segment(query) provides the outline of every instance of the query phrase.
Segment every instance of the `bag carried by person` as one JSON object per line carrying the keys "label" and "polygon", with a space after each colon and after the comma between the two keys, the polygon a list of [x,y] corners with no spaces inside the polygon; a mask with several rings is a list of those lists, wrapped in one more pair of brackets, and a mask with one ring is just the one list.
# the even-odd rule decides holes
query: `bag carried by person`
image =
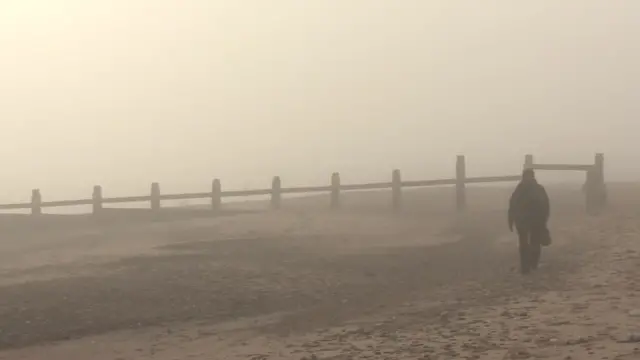
{"label": "bag carried by person", "polygon": [[545,226],[541,231],[539,240],[541,245],[544,246],[548,246],[552,244],[552,238],[549,230],[547,226]]}

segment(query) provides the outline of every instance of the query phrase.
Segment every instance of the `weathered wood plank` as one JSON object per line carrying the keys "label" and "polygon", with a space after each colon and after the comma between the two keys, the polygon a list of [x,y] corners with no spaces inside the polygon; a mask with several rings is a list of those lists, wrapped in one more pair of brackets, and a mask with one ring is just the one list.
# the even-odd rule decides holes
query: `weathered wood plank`
{"label": "weathered wood plank", "polygon": [[220,210],[222,204],[221,193],[222,192],[221,187],[221,181],[218,179],[214,179],[212,183],[211,204],[213,212],[214,211],[216,211]]}
{"label": "weathered wood plank", "polygon": [[340,175],[337,171],[331,175],[331,187],[330,185],[331,193],[330,208],[335,210],[339,209],[341,204],[340,194],[341,182]]}
{"label": "weathered wood plank", "polygon": [[530,167],[535,170],[548,170],[569,171],[587,171],[593,168],[595,165],[572,164],[534,164]]}
{"label": "weathered wood plank", "polygon": [[42,198],[41,193],[39,189],[32,190],[31,210],[31,214],[34,215],[38,215],[42,214]]}
{"label": "weathered wood plank", "polygon": [[[394,208],[401,208],[402,187],[420,187],[450,185],[455,185],[456,191],[456,207],[460,212],[466,208],[466,184],[483,183],[512,182],[521,180],[521,175],[474,177],[467,177],[465,156],[459,155],[456,162],[456,179],[445,179],[402,181],[399,170],[393,170],[391,182],[380,182],[360,184],[341,184],[340,175],[336,173],[332,174],[330,186],[306,186],[282,188],[280,177],[274,177],[271,188],[265,189],[221,191],[220,180],[215,179],[212,184],[211,192],[206,192],[171,194],[161,195],[159,183],[152,183],[151,192],[149,196],[135,196],[104,198],[101,186],[95,186],[93,194],[91,199],[67,200],[43,202],[39,189],[33,190],[31,203],[0,204],[0,210],[31,209],[32,214],[40,214],[43,207],[51,207],[89,205],[93,205],[93,212],[98,213],[102,208],[103,204],[111,204],[150,201],[152,210],[159,210],[161,200],[210,199],[213,211],[221,206],[221,197],[235,197],[271,195],[271,204],[273,208],[280,208],[282,194],[299,194],[321,192],[329,192],[331,196],[331,208],[335,209],[340,207],[340,191],[347,191],[391,189]],[[594,164],[535,164],[532,155],[526,155],[524,167],[537,170],[584,171],[591,172],[591,183],[597,183],[600,193],[599,206],[604,206],[605,189],[604,180],[604,156],[597,153]]]}
{"label": "weathered wood plank", "polygon": [[97,215],[102,211],[103,207],[103,196],[102,187],[98,185],[97,185],[93,187],[92,200],[92,214]]}
{"label": "weathered wood plank", "polygon": [[395,211],[399,211],[402,207],[402,185],[401,174],[400,170],[396,169],[392,171],[392,206]]}
{"label": "weathered wood plank", "polygon": [[462,212],[466,210],[466,161],[464,155],[458,155],[456,161],[456,209],[458,212]]}
{"label": "weathered wood plank", "polygon": [[55,207],[70,206],[91,205],[94,203],[94,199],[82,199],[80,200],[67,200],[53,201],[43,202],[39,205],[42,207]]}
{"label": "weathered wood plank", "polygon": [[0,209],[5,210],[24,209],[29,209],[32,207],[31,203],[15,203],[13,204],[2,204],[0,205]]}
{"label": "weathered wood plank", "polygon": [[160,185],[156,182],[155,182],[151,184],[150,201],[151,210],[155,212],[159,211],[161,207],[161,200],[160,202],[161,196]]}
{"label": "weathered wood plank", "polygon": [[529,154],[525,155],[525,161],[523,166],[523,170],[530,169],[532,169],[534,165],[534,158],[532,154]]}
{"label": "weathered wood plank", "polygon": [[391,188],[392,184],[391,182],[383,182],[379,183],[357,184],[340,185],[340,189],[343,190],[347,191],[352,190],[367,190],[384,189]]}
{"label": "weathered wood plank", "polygon": [[282,188],[281,191],[282,194],[288,194],[305,193],[324,192],[328,192],[332,190],[331,186],[309,186],[307,187],[298,187]]}
{"label": "weathered wood plank", "polygon": [[118,203],[139,202],[146,202],[151,200],[151,196],[129,196],[127,197],[119,197],[107,198],[103,198],[103,204],[107,204],[108,203],[113,204]]}
{"label": "weathered wood plank", "polygon": [[403,187],[422,187],[429,186],[448,185],[452,185],[456,184],[456,180],[454,179],[437,179],[435,180],[427,180],[407,181],[403,181],[402,184]]}
{"label": "weathered wood plank", "polygon": [[503,182],[507,182],[520,181],[521,179],[521,175],[515,175],[511,176],[501,176],[479,177],[474,177],[466,178],[465,182],[468,184],[479,183],[486,183]]}
{"label": "weathered wood plank", "polygon": [[179,200],[200,199],[204,199],[211,198],[211,193],[209,192],[202,192],[200,193],[192,193],[172,194],[168,194],[160,195],[159,198],[161,200]]}
{"label": "weathered wood plank", "polygon": [[222,191],[221,194],[222,197],[233,197],[250,196],[265,195],[269,195],[273,192],[272,191],[271,189],[259,189],[255,190],[242,190],[226,191]]}
{"label": "weathered wood plank", "polygon": [[275,176],[272,181],[272,187],[270,203],[272,209],[276,210],[280,208],[281,206],[282,193],[281,191],[282,187],[281,184],[281,180],[279,176]]}

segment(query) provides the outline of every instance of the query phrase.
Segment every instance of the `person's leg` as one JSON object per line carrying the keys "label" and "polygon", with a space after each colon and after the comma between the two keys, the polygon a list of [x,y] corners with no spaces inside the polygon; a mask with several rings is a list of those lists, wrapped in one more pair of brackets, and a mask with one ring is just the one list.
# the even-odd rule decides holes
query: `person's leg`
{"label": "person's leg", "polygon": [[530,231],[528,227],[524,226],[517,226],[519,241],[520,268],[522,274],[526,274],[530,271],[529,258],[529,245]]}
{"label": "person's leg", "polygon": [[532,233],[530,242],[529,246],[530,260],[530,268],[533,270],[537,269],[541,255],[541,245],[538,239],[540,238],[536,237],[535,233]]}
{"label": "person's leg", "polygon": [[532,269],[537,269],[541,255],[541,247],[542,249],[541,241],[541,237],[544,236],[544,232],[546,228],[546,224],[542,223],[532,227],[531,231],[529,247],[530,255],[530,265]]}

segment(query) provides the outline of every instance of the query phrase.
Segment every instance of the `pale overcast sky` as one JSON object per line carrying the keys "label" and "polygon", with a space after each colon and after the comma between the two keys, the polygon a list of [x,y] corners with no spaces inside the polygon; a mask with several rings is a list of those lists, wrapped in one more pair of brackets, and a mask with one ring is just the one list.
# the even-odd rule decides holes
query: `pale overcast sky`
{"label": "pale overcast sky", "polygon": [[401,168],[406,178],[442,178],[452,174],[456,154],[467,154],[470,175],[497,175],[518,173],[525,153],[533,153],[544,162],[592,162],[594,152],[606,152],[609,177],[640,179],[640,167],[635,160],[640,130],[640,40],[640,1],[538,0],[534,1],[390,0],[4,0],[0,1],[0,150],[3,162],[0,201],[27,200],[32,187],[41,187],[47,199],[88,196],[94,183],[105,186],[105,195],[147,192],[151,181],[160,181],[164,191],[204,191],[215,176],[230,188],[268,186],[272,175],[281,175],[285,184],[325,184],[333,171],[340,171],[346,181],[384,180],[393,168]]}

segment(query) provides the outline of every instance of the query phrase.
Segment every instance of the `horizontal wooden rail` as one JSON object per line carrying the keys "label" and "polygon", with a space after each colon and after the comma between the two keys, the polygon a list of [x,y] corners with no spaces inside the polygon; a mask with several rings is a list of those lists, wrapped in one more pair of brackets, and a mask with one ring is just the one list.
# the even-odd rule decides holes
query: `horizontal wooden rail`
{"label": "horizontal wooden rail", "polygon": [[456,181],[455,179],[440,179],[436,180],[429,180],[407,181],[403,181],[402,183],[402,187],[421,187],[428,186],[449,185],[453,185],[457,182]]}
{"label": "horizontal wooden rail", "polygon": [[228,191],[222,191],[221,194],[222,197],[233,197],[248,196],[269,195],[272,193],[272,189],[259,189],[257,190],[250,190]]}
{"label": "horizontal wooden rail", "polygon": [[179,200],[200,199],[204,199],[213,197],[211,192],[206,193],[202,192],[203,193],[192,193],[176,194],[172,194],[160,195],[160,199],[163,200]]}
{"label": "horizontal wooden rail", "polygon": [[52,207],[71,206],[90,205],[94,202],[92,199],[83,199],[81,200],[67,200],[55,201],[43,202],[39,205],[42,207]]}
{"label": "horizontal wooden rail", "polygon": [[371,190],[382,189],[391,188],[392,184],[391,182],[383,182],[379,183],[359,184],[340,185],[340,189],[343,190]]}
{"label": "horizontal wooden rail", "polygon": [[5,210],[27,209],[31,208],[31,203],[16,203],[12,204],[4,204],[0,205],[0,209]]}
{"label": "horizontal wooden rail", "polygon": [[575,164],[577,165],[567,164],[533,164],[531,168],[535,170],[545,170],[568,171],[587,171],[593,168],[595,165],[583,165]]}
{"label": "horizontal wooden rail", "polygon": [[[149,202],[151,209],[157,212],[161,207],[161,200],[175,200],[210,199],[212,211],[220,210],[221,199],[225,197],[237,197],[266,195],[271,197],[271,209],[280,209],[282,194],[298,194],[327,192],[331,194],[330,204],[332,209],[338,209],[341,203],[340,198],[341,191],[373,190],[391,189],[391,197],[393,209],[398,210],[402,208],[403,199],[402,188],[455,185],[456,201],[456,209],[463,212],[466,208],[466,184],[472,184],[520,181],[522,175],[471,177],[467,177],[465,156],[459,155],[456,160],[456,167],[455,178],[444,179],[403,181],[399,170],[393,170],[390,182],[380,182],[360,184],[341,184],[340,173],[332,173],[330,185],[322,186],[283,187],[280,177],[274,177],[271,188],[248,190],[232,190],[222,191],[219,178],[213,181],[210,192],[167,194],[161,194],[159,183],[152,183],[150,195],[104,198],[101,186],[95,186],[91,199],[48,201],[42,201],[42,195],[38,189],[33,189],[31,202],[27,203],[0,204],[0,210],[30,209],[32,214],[37,215],[42,214],[42,208],[49,207],[92,205],[94,214],[101,213],[104,204],[112,204],[136,202]],[[588,206],[592,212],[602,208],[605,202],[604,185],[604,158],[602,154],[596,154],[594,165],[576,164],[536,164],[532,155],[526,155],[523,169],[546,170],[585,171],[587,175],[587,194]]]}
{"label": "horizontal wooden rail", "polygon": [[107,198],[102,199],[102,203],[106,203],[105,204],[109,203],[113,204],[118,203],[139,202],[149,201],[151,200],[151,196],[131,196],[127,197],[123,197]]}
{"label": "horizontal wooden rail", "polygon": [[332,186],[312,186],[308,187],[297,187],[285,188],[281,189],[282,194],[286,193],[290,194],[303,193],[324,192],[328,192],[332,190]]}
{"label": "horizontal wooden rail", "polygon": [[504,176],[482,177],[477,177],[467,178],[464,182],[468,184],[479,183],[484,183],[505,182],[509,182],[520,181],[521,179],[521,175],[516,175],[512,176]]}

